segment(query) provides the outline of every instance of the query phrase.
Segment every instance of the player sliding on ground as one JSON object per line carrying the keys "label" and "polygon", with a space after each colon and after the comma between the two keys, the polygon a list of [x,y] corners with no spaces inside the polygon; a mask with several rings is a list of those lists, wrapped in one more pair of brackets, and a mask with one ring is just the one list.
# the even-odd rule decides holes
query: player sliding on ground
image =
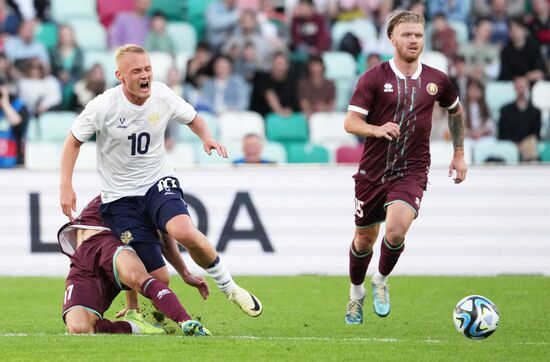
{"label": "player sliding on ground", "polygon": [[[131,247],[122,243],[109,229],[102,219],[100,213],[101,198],[97,196],[88,204],[79,217],[63,226],[58,233],[58,239],[62,252],[71,258],[71,266],[65,285],[66,289],[64,297],[63,312],[62,316],[69,333],[106,333],[165,334],[164,329],[152,325],[144,321],[141,315],[133,310],[127,312],[123,321],[111,321],[103,318],[104,313],[121,290],[130,288],[150,299],[156,308],[179,325],[184,335],[191,336],[207,336],[211,333],[199,322],[191,318],[170,288],[147,273],[143,264]],[[208,296],[208,287],[203,278],[186,273],[184,279],[188,284],[197,288],[204,299]]]}
{"label": "player sliding on ground", "polygon": [[405,235],[419,211],[421,199],[426,188],[430,163],[429,142],[433,106],[436,101],[448,111],[448,122],[453,141],[454,153],[449,169],[449,177],[456,171],[455,184],[462,182],[466,176],[467,168],[464,158],[464,130],[461,106],[456,91],[445,74],[418,61],[423,48],[424,20],[422,15],[406,11],[397,11],[389,15],[387,34],[394,47],[394,57],[368,71],[360,78],[350,102],[345,121],[345,131],[366,138],[358,172],[354,175],[356,205],[355,218],[356,230],[349,254],[350,294],[345,319],[348,324],[359,324],[363,322],[363,304],[366,292],[363,284],[372,253],[373,246],[378,236],[380,224],[386,221],[386,230],[381,242],[381,252],[377,270],[372,278],[373,307],[377,316],[386,317],[390,312],[390,301],[387,280],[404,249]]}
{"label": "player sliding on ground", "polygon": [[[115,55],[117,67],[116,75],[121,84],[108,90],[91,101],[75,121],[66,139],[62,153],[60,185],[60,203],[64,214],[71,219],[76,206],[76,196],[72,184],[72,175],[81,144],[96,134],[98,154],[97,168],[102,187],[102,197],[101,213],[110,228],[122,241],[132,246],[144,264],[148,272],[160,280],[168,280],[168,271],[162,257],[159,242],[150,242],[158,238],[157,229],[169,234],[185,247],[194,261],[211,276],[228,299],[238,305],[247,315],[255,317],[262,313],[262,305],[256,297],[236,284],[215,250],[205,237],[194,225],[190,217],[179,182],[169,161],[164,146],[164,135],[168,122],[173,119],[188,126],[202,140],[204,151],[210,154],[214,149],[221,157],[227,157],[226,148],[212,138],[205,122],[195,109],[164,84],[153,81],[153,71],[148,53],[141,47],[133,45],[119,47]],[[137,297],[130,301],[130,308],[137,308]]]}

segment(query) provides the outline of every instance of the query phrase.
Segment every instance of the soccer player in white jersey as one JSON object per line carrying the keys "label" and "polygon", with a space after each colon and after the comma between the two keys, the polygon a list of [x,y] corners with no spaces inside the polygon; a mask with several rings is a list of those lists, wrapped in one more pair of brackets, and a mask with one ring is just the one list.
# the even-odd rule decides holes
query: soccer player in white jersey
{"label": "soccer player in white jersey", "polygon": [[[95,134],[97,141],[97,167],[102,187],[101,194],[103,204],[101,208],[102,217],[122,242],[130,244],[142,260],[148,272],[156,278],[164,281],[168,280],[168,271],[161,253],[157,229],[168,233],[186,248],[193,260],[211,276],[228,299],[236,304],[248,315],[255,317],[262,313],[262,305],[256,297],[236,284],[215,250],[205,237],[194,225],[191,219],[178,181],[164,149],[164,133],[168,123],[172,118],[187,126],[203,141],[204,151],[210,155],[213,149],[222,157],[228,157],[225,147],[212,138],[206,123],[193,107],[162,83],[153,81],[153,72],[148,53],[141,47],[134,45],[126,45],[117,49],[115,56],[117,67],[116,75],[121,84],[106,91],[89,102],[75,121],[65,141],[62,154],[60,182],[60,203],[64,214],[71,220],[76,209],[76,196],[72,184],[72,177],[80,146]],[[130,298],[128,308],[137,308],[137,298]]]}

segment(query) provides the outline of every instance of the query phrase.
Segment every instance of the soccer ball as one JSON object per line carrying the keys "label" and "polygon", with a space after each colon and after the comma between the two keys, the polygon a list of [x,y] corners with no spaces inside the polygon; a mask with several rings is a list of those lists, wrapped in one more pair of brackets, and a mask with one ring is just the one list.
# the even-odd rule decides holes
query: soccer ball
{"label": "soccer ball", "polygon": [[476,295],[471,295],[464,298],[458,302],[454,310],[453,317],[455,328],[466,337],[471,339],[478,340],[484,339],[488,337],[497,329],[499,322],[499,313],[494,303],[482,296]]}

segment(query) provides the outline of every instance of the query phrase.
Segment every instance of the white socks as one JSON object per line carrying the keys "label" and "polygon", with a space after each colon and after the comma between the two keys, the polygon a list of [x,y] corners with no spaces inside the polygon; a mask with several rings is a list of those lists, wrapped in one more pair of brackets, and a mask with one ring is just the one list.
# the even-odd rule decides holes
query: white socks
{"label": "white socks", "polygon": [[381,275],[379,271],[376,271],[372,278],[372,282],[376,284],[387,284],[387,282],[388,276]]}
{"label": "white socks", "polygon": [[358,300],[364,297],[365,295],[365,288],[363,284],[359,285],[350,284],[350,298],[356,300]]}
{"label": "white socks", "polygon": [[234,289],[236,285],[224,264],[219,258],[218,261],[213,267],[205,269],[208,274],[214,279],[218,287],[223,293],[227,295],[229,293]]}
{"label": "white socks", "polygon": [[127,323],[131,326],[132,332],[132,334],[141,334],[141,329],[137,324],[132,321],[124,321]]}

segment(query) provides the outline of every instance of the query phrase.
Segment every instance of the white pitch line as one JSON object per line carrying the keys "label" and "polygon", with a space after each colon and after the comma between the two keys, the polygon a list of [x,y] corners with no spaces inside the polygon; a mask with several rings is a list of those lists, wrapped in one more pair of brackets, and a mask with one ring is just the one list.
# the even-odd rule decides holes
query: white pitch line
{"label": "white pitch line", "polygon": [[[366,337],[341,338],[335,337],[292,337],[270,336],[230,335],[228,336],[212,336],[207,339],[231,339],[254,340],[271,340],[294,341],[315,341],[338,342],[362,342],[385,343],[424,343],[429,344],[452,343],[452,341],[446,341],[430,339],[422,340],[399,339],[393,338],[378,338],[374,337],[370,338]],[[60,334],[32,333],[2,333],[0,337],[24,337],[47,336],[59,336],[82,337],[99,337],[102,335],[96,334],[97,335],[90,334],[70,335],[66,333]],[[491,342],[500,344],[513,345],[544,346],[550,346],[550,342],[514,342],[505,341],[501,342]],[[139,335],[138,337],[144,338],[151,337],[162,337],[157,335]]]}

